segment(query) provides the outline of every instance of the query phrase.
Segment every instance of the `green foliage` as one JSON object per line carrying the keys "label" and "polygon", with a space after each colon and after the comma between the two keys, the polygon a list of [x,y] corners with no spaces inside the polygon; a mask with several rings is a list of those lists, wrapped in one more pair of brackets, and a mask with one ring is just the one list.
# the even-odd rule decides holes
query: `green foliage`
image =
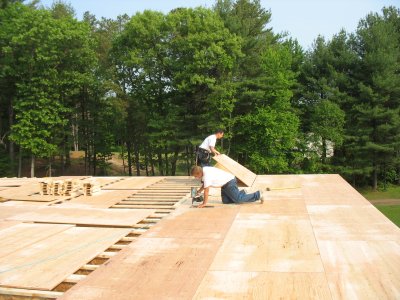
{"label": "green foliage", "polygon": [[290,159],[290,153],[295,147],[298,129],[299,121],[296,115],[290,110],[290,99],[292,95],[291,89],[294,83],[295,75],[291,70],[291,57],[288,47],[277,46],[267,49],[263,56],[262,65],[264,72],[263,76],[259,78],[251,91],[246,92],[249,101],[254,108],[252,112],[237,117],[235,127],[235,136],[241,140],[240,145],[233,147],[238,153],[248,153],[249,165],[255,172],[262,173],[281,173],[289,171]]}

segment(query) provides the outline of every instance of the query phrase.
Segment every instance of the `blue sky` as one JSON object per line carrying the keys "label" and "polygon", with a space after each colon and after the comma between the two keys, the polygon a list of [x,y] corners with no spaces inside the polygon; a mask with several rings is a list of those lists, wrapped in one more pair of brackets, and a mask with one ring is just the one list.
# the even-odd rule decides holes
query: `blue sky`
{"label": "blue sky", "polygon": [[[329,39],[343,28],[348,32],[354,32],[360,19],[365,17],[370,12],[380,12],[384,6],[391,6],[400,7],[400,0],[260,0],[262,7],[272,12],[272,20],[270,25],[275,33],[288,32],[291,37],[296,38],[305,49],[309,48],[316,37],[321,35]],[[69,3],[76,10],[76,16],[80,19],[86,10],[93,14],[98,18],[104,17],[114,19],[119,15],[124,14],[133,15],[146,9],[161,11],[167,13],[172,9],[179,7],[193,7],[202,6],[211,8],[215,2],[214,0],[98,0],[65,0],[64,2]],[[41,0],[42,4],[47,7],[51,7],[53,0]]]}

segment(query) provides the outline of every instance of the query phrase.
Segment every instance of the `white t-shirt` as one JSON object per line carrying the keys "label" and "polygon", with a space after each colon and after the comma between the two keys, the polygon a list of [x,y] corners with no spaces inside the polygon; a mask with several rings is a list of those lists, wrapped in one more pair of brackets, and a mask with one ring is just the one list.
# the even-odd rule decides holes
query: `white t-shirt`
{"label": "white t-shirt", "polygon": [[203,175],[202,179],[204,187],[204,188],[211,187],[220,187],[222,186],[231,180],[235,178],[232,174],[220,169],[213,167],[203,167]]}
{"label": "white t-shirt", "polygon": [[213,135],[208,136],[202,143],[199,147],[209,151],[210,153],[211,151],[210,146],[215,147],[217,138],[215,134],[211,134]]}

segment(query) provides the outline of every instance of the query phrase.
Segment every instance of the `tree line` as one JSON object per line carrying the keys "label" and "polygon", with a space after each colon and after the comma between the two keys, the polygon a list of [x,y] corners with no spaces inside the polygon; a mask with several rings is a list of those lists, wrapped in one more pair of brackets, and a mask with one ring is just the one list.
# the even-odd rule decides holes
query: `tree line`
{"label": "tree line", "polygon": [[56,162],[61,176],[71,162],[70,150],[80,150],[85,152],[85,175],[106,175],[112,153],[118,152],[128,163],[127,175],[186,175],[194,162],[196,146],[217,128],[226,130],[220,150],[259,174],[304,173],[339,173],[354,185],[371,185],[376,189],[380,183],[400,183],[400,10],[394,7],[384,7],[380,13],[371,13],[361,19],[355,32],[341,31],[328,40],[319,35],[310,49],[304,50],[296,40],[282,33],[275,33],[270,26],[271,12],[261,6],[259,0],[217,0],[212,8],[177,8],[167,13],[146,10],[132,16],[122,15],[114,19],[98,18],[86,11],[81,21],[76,18],[73,7],[61,1],[54,2],[51,8],[40,7],[37,2],[3,0],[0,9],[0,176],[21,176],[21,166],[29,161],[33,177],[36,158],[47,159],[49,168]]}

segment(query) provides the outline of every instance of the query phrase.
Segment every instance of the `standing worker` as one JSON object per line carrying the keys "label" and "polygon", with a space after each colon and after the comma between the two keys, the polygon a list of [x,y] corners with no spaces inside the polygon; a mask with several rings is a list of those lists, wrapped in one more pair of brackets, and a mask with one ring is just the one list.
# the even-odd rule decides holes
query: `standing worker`
{"label": "standing worker", "polygon": [[215,155],[220,155],[220,152],[215,149],[215,147],[217,139],[221,139],[224,135],[224,131],[222,129],[218,129],[215,133],[207,137],[202,143],[199,147],[197,151],[197,165],[199,165],[203,167],[206,166],[210,166],[211,156],[210,154],[212,153]]}
{"label": "standing worker", "polygon": [[191,175],[198,179],[202,180],[202,186],[197,192],[198,196],[204,189],[204,198],[203,203],[198,206],[198,208],[202,208],[207,204],[209,193],[209,187],[221,187],[221,196],[223,204],[235,203],[239,203],[254,202],[258,200],[262,203],[264,202],[264,197],[261,191],[256,191],[256,192],[247,194],[244,190],[239,190],[237,185],[237,181],[236,177],[229,173],[223,170],[213,167],[206,167],[194,166],[191,170]]}

